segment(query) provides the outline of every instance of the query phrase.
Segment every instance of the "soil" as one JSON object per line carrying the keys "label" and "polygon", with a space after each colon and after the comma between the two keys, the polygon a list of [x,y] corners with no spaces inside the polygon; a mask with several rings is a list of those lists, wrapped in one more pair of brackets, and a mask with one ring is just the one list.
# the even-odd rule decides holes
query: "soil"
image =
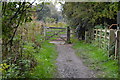
{"label": "soil", "polygon": [[72,48],[72,44],[65,44],[65,43],[64,41],[60,41],[56,40],[58,41],[53,41],[49,42],[52,43],[56,44],[58,53],[57,64],[56,62],[58,73],[56,76],[56,78],[95,78],[94,72],[88,68],[88,67],[84,65],[82,61],[84,60],[80,59],[80,57],[79,57],[75,54],[75,50]]}

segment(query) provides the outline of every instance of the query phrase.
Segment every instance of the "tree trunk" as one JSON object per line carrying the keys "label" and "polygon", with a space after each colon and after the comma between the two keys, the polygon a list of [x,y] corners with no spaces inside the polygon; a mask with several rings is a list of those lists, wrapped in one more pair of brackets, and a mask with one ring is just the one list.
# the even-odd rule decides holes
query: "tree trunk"
{"label": "tree trunk", "polygon": [[81,27],[80,31],[80,35],[79,33],[81,40],[85,40],[85,28],[83,27]]}

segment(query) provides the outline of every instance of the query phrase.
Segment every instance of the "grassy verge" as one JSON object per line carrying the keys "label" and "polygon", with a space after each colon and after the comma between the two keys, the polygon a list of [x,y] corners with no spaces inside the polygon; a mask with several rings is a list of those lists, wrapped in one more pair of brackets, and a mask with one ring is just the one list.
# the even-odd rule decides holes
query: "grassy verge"
{"label": "grassy verge", "polygon": [[87,44],[83,42],[77,41],[76,40],[73,47],[76,51],[76,53],[79,57],[83,58],[83,62],[89,67],[96,72],[96,77],[101,78],[117,78],[118,76],[118,67],[117,62],[119,61],[115,60],[114,60],[110,58],[108,58],[106,51],[103,50],[93,45],[96,45],[94,44]]}
{"label": "grassy verge", "polygon": [[56,48],[54,44],[48,43],[47,41],[45,42],[42,44],[41,43],[42,47],[42,48],[39,49],[41,50],[37,50],[38,52],[34,54],[34,58],[35,58],[37,62],[37,66],[35,66],[35,67],[30,73],[30,77],[28,78],[34,78],[36,79],[39,78],[37,79],[42,78],[54,78],[55,75],[54,74],[56,73],[56,69],[55,62],[57,61],[55,61],[57,57],[57,52],[55,51],[56,49],[54,48]]}

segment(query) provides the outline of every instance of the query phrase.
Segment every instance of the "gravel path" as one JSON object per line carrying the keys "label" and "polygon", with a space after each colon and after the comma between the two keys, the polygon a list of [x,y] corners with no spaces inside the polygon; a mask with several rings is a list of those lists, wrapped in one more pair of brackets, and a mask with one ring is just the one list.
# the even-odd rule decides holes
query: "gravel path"
{"label": "gravel path", "polygon": [[[57,63],[56,64],[58,68],[57,67],[58,73],[57,75],[56,73],[56,78],[95,78],[95,75],[93,74],[96,74],[83,64],[82,59],[79,58],[75,53],[74,49],[72,48],[72,44],[65,44],[65,42],[58,39],[56,41],[52,41],[49,43],[53,43],[56,44],[58,53]],[[66,34],[59,35],[62,37],[65,38],[66,36]]]}
{"label": "gravel path", "polygon": [[88,69],[83,63],[81,59],[77,56],[75,55],[75,51],[71,48],[72,46],[72,44],[64,44],[64,43],[62,40],[61,42],[57,41],[58,42],[54,41],[50,43],[55,43],[57,46],[57,50],[59,54],[58,55],[57,61],[56,65],[58,66],[58,71],[57,78],[94,78],[93,72]]}

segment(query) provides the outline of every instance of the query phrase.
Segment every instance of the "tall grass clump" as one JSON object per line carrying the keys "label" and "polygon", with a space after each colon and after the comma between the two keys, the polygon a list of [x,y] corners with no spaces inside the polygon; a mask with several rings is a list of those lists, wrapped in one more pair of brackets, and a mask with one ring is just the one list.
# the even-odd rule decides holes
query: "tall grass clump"
{"label": "tall grass clump", "polygon": [[99,48],[94,44],[89,44],[82,41],[77,41],[77,39],[74,43],[73,49],[74,48],[76,50],[76,54],[80,57],[83,58],[83,62],[91,69],[95,71],[96,75],[96,77],[101,78],[118,78],[118,61],[113,59],[109,57],[108,58],[108,54],[107,51],[104,50]]}
{"label": "tall grass clump", "polygon": [[55,51],[55,47],[56,48],[54,44],[48,43],[47,41],[43,43],[41,48],[42,49],[38,50],[39,51],[34,54],[34,58],[35,58],[37,62],[37,66],[34,68],[33,69],[30,73],[30,78],[39,78],[37,79],[42,78],[54,78],[54,75],[56,71],[56,67],[55,64],[56,60],[55,62],[57,56],[57,52]]}

